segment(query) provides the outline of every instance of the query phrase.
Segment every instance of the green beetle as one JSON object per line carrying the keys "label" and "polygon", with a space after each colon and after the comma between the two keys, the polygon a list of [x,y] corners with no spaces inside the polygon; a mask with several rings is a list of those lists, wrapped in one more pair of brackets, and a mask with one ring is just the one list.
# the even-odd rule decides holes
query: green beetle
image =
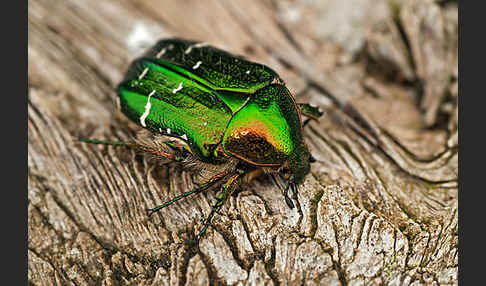
{"label": "green beetle", "polygon": [[150,131],[153,137],[142,139],[134,143],[104,141],[83,139],[84,142],[112,145],[123,145],[139,149],[174,161],[198,163],[205,169],[217,170],[198,188],[182,194],[163,204],[149,210],[149,215],[189,195],[201,192],[218,183],[222,183],[222,190],[198,237],[202,236],[210,224],[213,216],[223,205],[225,200],[242,180],[262,172],[268,173],[282,191],[289,207],[295,207],[287,194],[290,187],[294,193],[309,171],[312,157],[303,140],[301,114],[316,120],[323,114],[318,109],[306,104],[297,104],[282,80],[273,70],[261,64],[250,62],[240,56],[236,56],[206,44],[176,38],[161,40],[140,58],[134,61],[117,90],[122,112],[133,121]]}

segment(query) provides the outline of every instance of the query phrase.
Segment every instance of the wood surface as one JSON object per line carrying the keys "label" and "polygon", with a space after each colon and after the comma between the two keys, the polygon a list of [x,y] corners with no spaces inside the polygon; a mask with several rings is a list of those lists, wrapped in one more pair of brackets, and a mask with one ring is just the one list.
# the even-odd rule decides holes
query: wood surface
{"label": "wood surface", "polygon": [[[288,0],[204,1],[28,0],[28,277],[30,285],[457,285],[458,265],[458,17],[457,1],[407,0],[292,1]],[[203,41],[269,66],[278,72],[298,101],[319,106],[327,114],[318,122],[311,122],[305,130],[306,141],[317,160],[297,195],[297,207],[291,210],[268,177],[262,177],[242,186],[229,200],[198,245],[191,242],[215,200],[217,190],[211,190],[179,202],[148,218],[144,211],[194,187],[192,174],[173,164],[162,166],[129,149],[79,143],[76,138],[85,137],[109,140],[131,140],[138,128],[118,110],[114,88],[122,78],[130,62],[158,40],[166,37],[179,37]]]}

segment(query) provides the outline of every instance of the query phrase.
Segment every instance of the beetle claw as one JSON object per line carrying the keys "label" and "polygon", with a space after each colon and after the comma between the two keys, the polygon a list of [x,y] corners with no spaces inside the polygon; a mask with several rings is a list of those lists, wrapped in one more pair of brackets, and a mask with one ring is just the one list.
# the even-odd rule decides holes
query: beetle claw
{"label": "beetle claw", "polygon": [[154,213],[153,209],[150,209],[149,208],[145,209],[146,212],[148,217],[149,217]]}

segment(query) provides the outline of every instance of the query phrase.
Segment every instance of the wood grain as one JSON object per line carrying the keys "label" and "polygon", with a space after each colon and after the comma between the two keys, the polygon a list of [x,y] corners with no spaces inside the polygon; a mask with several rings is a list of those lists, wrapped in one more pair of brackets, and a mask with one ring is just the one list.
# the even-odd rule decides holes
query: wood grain
{"label": "wood grain", "polygon": [[[77,1],[29,0],[28,21],[28,167],[28,280],[33,285],[457,285],[458,259],[458,165],[457,4],[453,1],[412,0],[396,1],[289,1],[149,1]],[[264,176],[244,186],[232,196],[198,245],[191,243],[215,199],[216,189],[191,197],[147,218],[145,210],[194,187],[191,174],[172,164],[161,166],[128,149],[81,144],[75,138],[86,137],[110,140],[130,140],[139,129],[118,111],[114,89],[131,61],[159,39],[174,36],[203,41],[270,66],[279,73],[299,102],[311,102],[327,112],[319,122],[311,122],[305,132],[307,142],[317,160],[297,197],[297,208],[290,210],[276,187]]]}

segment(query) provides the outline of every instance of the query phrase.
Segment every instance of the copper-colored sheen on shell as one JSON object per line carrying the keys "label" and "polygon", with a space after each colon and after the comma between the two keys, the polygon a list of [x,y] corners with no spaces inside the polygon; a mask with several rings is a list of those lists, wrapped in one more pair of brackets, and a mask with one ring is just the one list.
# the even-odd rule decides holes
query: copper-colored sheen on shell
{"label": "copper-colored sheen on shell", "polygon": [[232,131],[228,137],[226,138],[225,145],[226,150],[232,155],[255,164],[266,165],[279,165],[285,160],[286,156],[282,151],[275,148],[275,143],[270,134],[263,124],[256,122],[254,124]]}
{"label": "copper-colored sheen on shell", "polygon": [[245,105],[242,109],[237,112],[232,118],[223,137],[223,147],[225,151],[231,155],[255,165],[266,166],[277,166],[281,165],[288,160],[290,154],[294,151],[296,147],[302,144],[301,135],[301,122],[298,109],[290,94],[284,85],[277,84],[272,84],[257,91]]}

